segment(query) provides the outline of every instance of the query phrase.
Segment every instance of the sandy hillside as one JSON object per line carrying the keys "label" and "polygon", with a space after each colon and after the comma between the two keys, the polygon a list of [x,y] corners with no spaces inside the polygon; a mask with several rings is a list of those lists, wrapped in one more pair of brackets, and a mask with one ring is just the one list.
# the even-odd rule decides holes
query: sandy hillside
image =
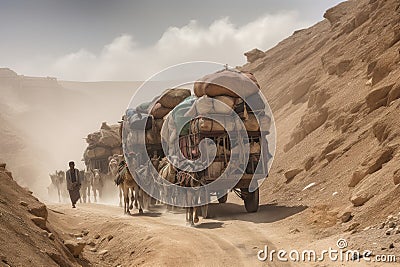
{"label": "sandy hillside", "polygon": [[[321,237],[351,229],[356,232],[384,221],[390,214],[397,215],[400,210],[399,188],[394,184],[399,182],[400,170],[400,98],[400,41],[400,3],[396,0],[379,1],[365,0],[344,2],[324,13],[325,20],[308,29],[298,31],[267,52],[256,50],[246,53],[249,63],[242,68],[254,73],[261,85],[274,113],[277,127],[277,151],[269,179],[262,185],[262,198],[265,202],[295,205],[302,204],[310,207],[303,221]],[[351,216],[342,223],[340,217],[344,212],[351,212]],[[358,234],[365,237],[371,234],[368,230]],[[387,248],[389,241],[382,246]],[[312,186],[303,191],[308,184]]]}
{"label": "sandy hillside", "polygon": [[79,266],[78,262],[64,246],[58,234],[54,229],[52,224],[48,223],[48,211],[45,205],[42,203],[27,190],[20,187],[13,179],[11,173],[6,170],[4,164],[0,164],[0,223],[1,227],[0,236],[0,266]]}

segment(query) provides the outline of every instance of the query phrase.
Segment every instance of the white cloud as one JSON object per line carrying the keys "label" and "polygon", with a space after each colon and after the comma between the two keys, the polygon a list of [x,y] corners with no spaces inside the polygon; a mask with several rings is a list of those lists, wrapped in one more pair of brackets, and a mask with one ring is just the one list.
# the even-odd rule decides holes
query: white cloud
{"label": "white cloud", "polygon": [[233,66],[244,64],[245,60],[243,53],[256,47],[262,50],[270,48],[278,42],[291,34],[294,30],[305,27],[309,24],[300,20],[296,12],[288,12],[274,15],[266,15],[239,27],[230,22],[229,18],[224,18],[215,21],[206,28],[194,20],[182,27],[169,27],[155,44],[146,47],[142,47],[134,41],[133,36],[125,34],[118,37],[108,44],[98,53],[94,53],[85,49],[54,59],[46,71],[50,75],[66,80],[94,81],[99,80],[142,80],[170,65],[193,60],[202,60],[226,63]]}

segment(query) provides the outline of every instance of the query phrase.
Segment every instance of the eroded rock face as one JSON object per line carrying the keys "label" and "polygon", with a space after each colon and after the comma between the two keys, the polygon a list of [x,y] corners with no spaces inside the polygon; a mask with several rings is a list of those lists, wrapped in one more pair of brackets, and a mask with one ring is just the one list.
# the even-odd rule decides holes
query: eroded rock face
{"label": "eroded rock face", "polygon": [[46,225],[46,220],[44,218],[40,217],[32,217],[31,220],[35,225],[42,229],[47,231],[48,229]]}
{"label": "eroded rock face", "polygon": [[366,158],[358,169],[354,172],[348,185],[350,187],[354,187],[358,185],[366,176],[374,173],[380,170],[384,164],[388,162],[393,158],[393,154],[394,150],[390,147],[386,147],[379,150],[374,153],[369,157]]}
{"label": "eroded rock face", "polygon": [[400,184],[400,169],[398,169],[398,170],[394,172],[393,177],[393,181],[395,185],[396,185]]}
{"label": "eroded rock face", "polygon": [[368,107],[369,107],[370,111],[372,111],[387,104],[388,100],[387,100],[389,92],[390,92],[394,85],[393,84],[391,85],[385,86],[378,89],[372,91],[366,98],[366,102]]}
{"label": "eroded rock face", "polygon": [[291,170],[290,170],[286,172],[284,173],[286,174],[284,174],[287,181],[290,181],[297,175],[304,170],[300,169],[293,169]]}
{"label": "eroded rock face", "polygon": [[85,242],[77,242],[73,240],[66,240],[65,242],[64,240],[64,244],[72,254],[75,257],[79,257],[79,256],[82,252],[86,244]]}
{"label": "eroded rock face", "polygon": [[372,196],[371,196],[366,192],[358,192],[352,196],[350,200],[353,204],[356,207],[364,205]]}
{"label": "eroded rock face", "polygon": [[47,209],[45,205],[41,203],[36,203],[34,207],[29,208],[28,212],[29,211],[32,214],[38,217],[44,218],[44,220],[47,220],[48,213]]}
{"label": "eroded rock face", "polygon": [[354,172],[350,181],[348,185],[350,187],[355,187],[366,175],[367,174],[363,171],[359,170]]}
{"label": "eroded rock face", "polygon": [[320,108],[322,109],[316,111],[310,110],[310,112],[305,114],[302,118],[300,123],[292,134],[291,139],[288,144],[285,145],[284,150],[286,152],[288,151],[297,144],[301,141],[308,135],[315,130],[325,123],[328,117],[328,109],[326,108]]}

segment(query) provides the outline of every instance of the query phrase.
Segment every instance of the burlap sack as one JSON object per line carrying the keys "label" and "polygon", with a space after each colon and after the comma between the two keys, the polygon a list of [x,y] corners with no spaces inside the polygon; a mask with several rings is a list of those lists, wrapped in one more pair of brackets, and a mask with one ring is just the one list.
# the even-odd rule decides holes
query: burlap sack
{"label": "burlap sack", "polygon": [[165,91],[165,92],[158,101],[162,106],[171,109],[175,108],[176,106],[186,98],[190,96],[191,94],[190,90],[186,89],[174,88],[176,89],[169,89]]}
{"label": "burlap sack", "polygon": [[237,101],[236,98],[231,97],[227,96],[216,96],[215,98],[214,105],[214,109],[215,113],[220,114],[231,114],[235,105]]}
{"label": "burlap sack", "polygon": [[[257,120],[257,119],[253,113],[249,113],[248,115],[248,119],[244,121],[243,122],[247,131],[260,131],[260,126]],[[262,126],[262,130],[269,131],[270,129],[271,124],[271,120],[269,116],[265,115],[263,116],[259,116],[260,122],[260,123]]]}
{"label": "burlap sack", "polygon": [[210,164],[210,165],[207,169],[208,175],[212,178],[217,178],[221,176],[224,171],[224,162],[214,162]]}
{"label": "burlap sack", "polygon": [[232,90],[217,84],[207,84],[205,87],[205,94],[211,97],[222,96],[224,96],[239,97],[236,93],[232,91]]}
{"label": "burlap sack", "polygon": [[193,90],[195,94],[197,97],[201,97],[205,95],[206,95],[205,90],[205,88],[207,84],[205,82],[201,82],[201,81],[199,82],[195,82],[194,85]]}
{"label": "burlap sack", "polygon": [[111,151],[105,148],[106,147],[97,146],[92,148],[87,148],[84,154],[84,158],[87,159],[101,158],[106,157],[110,155],[111,155]]}
{"label": "burlap sack", "polygon": [[220,116],[219,115],[218,120],[222,122],[224,126],[221,125],[221,124],[214,120],[205,118],[198,118],[192,121],[191,126],[192,131],[193,133],[204,132],[212,132],[229,131],[233,131],[235,128],[235,124],[233,118],[229,116]]}
{"label": "burlap sack", "polygon": [[171,111],[171,109],[163,106],[159,103],[156,103],[152,109],[151,113],[155,119],[161,119]]}
{"label": "burlap sack", "polygon": [[112,130],[108,130],[102,129],[100,131],[101,136],[99,140],[98,144],[105,146],[112,147],[119,146],[121,143],[121,141],[119,133],[119,127],[116,131]]}
{"label": "burlap sack", "polygon": [[193,104],[191,108],[186,112],[185,116],[194,118],[194,117],[203,115],[212,114],[231,114],[234,108],[237,99],[227,96],[217,96],[214,98],[204,95],[196,100]]}
{"label": "burlap sack", "polygon": [[205,95],[202,96],[195,101],[190,109],[186,112],[185,116],[193,118],[200,115],[204,115],[212,113],[214,104],[213,102],[213,98],[211,98]]}
{"label": "burlap sack", "polygon": [[90,145],[94,145],[98,143],[100,138],[101,138],[101,136],[100,132],[93,132],[95,133],[88,134],[87,139],[86,137],[86,142]]}
{"label": "burlap sack", "polygon": [[223,95],[235,97],[239,97],[238,94],[239,94],[244,98],[253,94],[259,91],[259,86],[254,76],[250,73],[242,73],[236,70],[224,70],[211,74],[207,75],[198,80],[194,85],[194,91],[196,96],[200,97],[206,95],[213,97]]}

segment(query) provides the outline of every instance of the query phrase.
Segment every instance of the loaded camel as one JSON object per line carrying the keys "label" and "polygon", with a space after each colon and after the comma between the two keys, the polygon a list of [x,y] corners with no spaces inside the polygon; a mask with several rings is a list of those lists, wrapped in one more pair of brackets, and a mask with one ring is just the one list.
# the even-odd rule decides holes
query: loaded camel
{"label": "loaded camel", "polygon": [[[173,164],[168,161],[167,158],[163,158],[160,163],[159,166],[159,174],[166,182],[163,183],[163,189],[161,193],[160,191],[161,198],[163,203],[168,203],[168,199],[166,198],[170,198],[173,203],[174,201],[173,197],[173,193],[174,187],[171,186],[171,184],[176,184],[177,182],[176,177],[177,171]],[[169,209],[173,209],[173,206],[169,205],[167,205],[168,210]]]}
{"label": "loaded camel", "polygon": [[[124,160],[124,156],[115,154],[115,155],[109,157],[108,174],[116,179],[113,181],[115,182],[119,189],[119,206],[122,207],[123,191],[123,185],[121,177],[119,175],[119,170],[118,172],[119,167],[119,163]],[[137,198],[135,198],[133,189],[131,192],[131,199],[133,203],[133,199],[134,200],[134,204],[137,209],[138,207]],[[129,207],[130,211],[133,207],[132,203],[131,203]]]}
{"label": "loaded camel", "polygon": [[186,223],[190,225],[190,226],[194,226],[194,224],[199,222],[198,213],[198,209],[201,208],[202,217],[207,219],[208,208],[208,204],[204,205],[200,207],[198,205],[200,200],[206,200],[204,199],[208,194],[202,186],[203,184],[196,173],[191,173],[182,171],[178,171],[177,176],[178,184],[183,187],[191,187],[186,192],[185,200],[186,208]]}
{"label": "loaded camel", "polygon": [[92,190],[94,198],[94,202],[97,202],[97,193],[101,199],[102,193],[103,182],[102,179],[102,174],[101,174],[99,169],[94,169],[89,171],[93,172],[92,173],[92,178],[91,182]]}
{"label": "loaded camel", "polygon": [[[124,198],[124,214],[130,214],[130,211],[133,207],[132,202],[137,199],[138,203],[139,214],[142,214],[144,205],[143,204],[144,192],[140,188],[136,182],[134,176],[138,173],[131,173],[124,159],[122,159],[118,165],[118,173],[119,179],[117,179],[117,185],[122,185],[123,194]],[[132,166],[138,166],[137,161],[132,157]],[[129,195],[129,189],[132,193],[131,198],[131,204],[128,203],[130,202]],[[133,197],[133,192],[135,192],[135,197]]]}
{"label": "loaded camel", "polygon": [[51,180],[51,184],[48,188],[49,194],[51,194],[54,188],[57,192],[59,202],[61,202],[63,197],[64,198],[67,194],[66,189],[65,176],[65,172],[63,171],[55,171],[55,173],[53,174],[49,174]]}
{"label": "loaded camel", "polygon": [[93,173],[94,172],[81,170],[79,173],[81,178],[81,187],[80,191],[81,197],[80,201],[82,204],[82,202],[86,203],[86,202],[90,203],[90,189],[94,175]]}
{"label": "loaded camel", "polygon": [[[207,192],[201,187],[203,184],[198,177],[197,173],[190,173],[182,171],[178,171],[171,162],[170,163],[165,157],[160,164],[160,168],[159,175],[169,183],[164,183],[164,189],[162,193],[162,198],[165,203],[167,203],[167,198],[171,198],[173,203],[176,203],[177,192],[174,191],[175,187],[172,187],[171,183],[177,185],[184,187],[191,187],[186,192],[185,190],[186,195],[184,196],[185,200],[186,208],[186,222],[192,226],[199,221],[198,214],[198,208],[199,200],[204,200],[207,196]],[[208,205],[202,205],[201,208],[202,217],[207,218],[208,209]]]}

